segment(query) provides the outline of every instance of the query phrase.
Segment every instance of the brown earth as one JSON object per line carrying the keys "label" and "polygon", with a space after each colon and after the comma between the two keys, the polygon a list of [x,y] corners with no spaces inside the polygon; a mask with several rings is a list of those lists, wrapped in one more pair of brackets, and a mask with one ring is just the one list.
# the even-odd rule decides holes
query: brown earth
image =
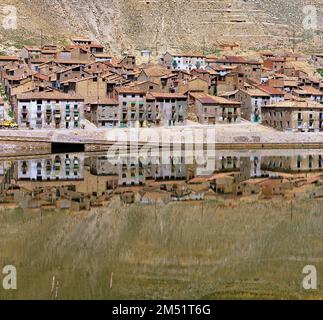
{"label": "brown earth", "polygon": [[159,53],[168,50],[198,50],[212,53],[216,52],[216,40],[239,41],[244,49],[259,49],[269,47],[291,47],[295,45],[298,49],[315,48],[321,45],[320,32],[306,33],[302,27],[304,16],[302,12],[303,6],[307,4],[316,5],[320,16],[322,12],[323,0],[311,1],[257,0],[183,0],[94,0],[90,1],[80,0],[67,1],[61,0],[0,0],[1,5],[16,5],[18,12],[18,29],[11,31],[0,29],[0,38],[3,44],[12,45],[20,47],[25,44],[40,44],[40,34],[42,29],[44,42],[63,41],[67,35],[87,35],[106,45],[112,53],[133,52],[143,49],[149,49]]}

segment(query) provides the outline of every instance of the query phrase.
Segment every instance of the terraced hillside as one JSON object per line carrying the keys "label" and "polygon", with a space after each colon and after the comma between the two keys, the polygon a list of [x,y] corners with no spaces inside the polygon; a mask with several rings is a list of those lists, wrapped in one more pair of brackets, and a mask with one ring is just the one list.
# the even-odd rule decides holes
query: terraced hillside
{"label": "terraced hillside", "polygon": [[26,43],[40,43],[40,30],[43,30],[44,40],[54,38],[60,40],[71,34],[85,34],[95,38],[109,47],[112,52],[131,51],[147,48],[160,52],[166,49],[198,50],[213,51],[217,40],[238,41],[246,48],[258,48],[274,46],[289,46],[293,43],[303,48],[315,46],[320,46],[319,32],[306,34],[302,26],[304,15],[302,11],[305,4],[317,5],[319,16],[322,12],[323,0],[311,1],[295,0],[291,1],[277,0],[151,0],[95,0],[89,1],[79,0],[0,0],[2,5],[9,4],[17,6],[18,10],[18,29],[12,31],[4,30],[0,32],[3,42],[20,46]]}

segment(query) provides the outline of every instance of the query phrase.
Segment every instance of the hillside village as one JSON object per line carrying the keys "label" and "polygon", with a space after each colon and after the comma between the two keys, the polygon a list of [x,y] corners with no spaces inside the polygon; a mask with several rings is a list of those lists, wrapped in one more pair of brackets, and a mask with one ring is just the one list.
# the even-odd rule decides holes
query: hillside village
{"label": "hillside village", "polygon": [[55,45],[44,45],[40,47],[26,46],[14,56],[0,56],[0,76],[1,84],[0,115],[1,127],[40,129],[84,129],[89,122],[99,128],[123,128],[169,126],[185,126],[188,120],[197,122],[203,125],[212,125],[220,123],[233,124],[246,120],[255,123],[259,123],[283,131],[317,132],[323,130],[323,53],[309,56],[288,52],[263,51],[259,53],[259,59],[231,54],[239,49],[239,43],[218,43],[220,55],[204,55],[200,53],[180,53],[166,52],[161,56],[158,64],[151,63],[151,51],[142,49],[141,56],[143,63],[137,64],[135,56],[127,54],[120,58],[112,56],[106,52],[104,46],[90,39],[79,37],[70,39],[70,45],[63,47]]}

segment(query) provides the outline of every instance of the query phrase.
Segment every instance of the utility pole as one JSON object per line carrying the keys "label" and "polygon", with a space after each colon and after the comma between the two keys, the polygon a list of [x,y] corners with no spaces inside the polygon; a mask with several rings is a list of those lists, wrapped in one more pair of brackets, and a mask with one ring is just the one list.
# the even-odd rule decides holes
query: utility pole
{"label": "utility pole", "polygon": [[292,48],[294,54],[295,53],[296,43],[296,31],[294,28],[293,33],[292,44]]}
{"label": "utility pole", "polygon": [[204,35],[203,42],[203,55],[205,55],[206,51],[206,39]]}
{"label": "utility pole", "polygon": [[43,32],[41,28],[40,33],[40,47],[42,50],[43,44]]}
{"label": "utility pole", "polygon": [[156,56],[158,56],[158,42],[159,30],[157,27],[156,36],[156,41],[155,39],[156,45],[156,49],[155,47],[156,52]]}

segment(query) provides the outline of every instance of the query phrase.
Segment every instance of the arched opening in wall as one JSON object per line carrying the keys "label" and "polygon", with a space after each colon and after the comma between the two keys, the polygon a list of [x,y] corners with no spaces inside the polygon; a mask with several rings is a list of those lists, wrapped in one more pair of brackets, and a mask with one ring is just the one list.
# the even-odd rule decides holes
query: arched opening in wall
{"label": "arched opening in wall", "polygon": [[85,150],[85,145],[83,144],[62,143],[61,143],[52,143],[51,146],[51,153],[55,153],[54,154],[59,153],[63,153],[80,152],[84,152]]}

